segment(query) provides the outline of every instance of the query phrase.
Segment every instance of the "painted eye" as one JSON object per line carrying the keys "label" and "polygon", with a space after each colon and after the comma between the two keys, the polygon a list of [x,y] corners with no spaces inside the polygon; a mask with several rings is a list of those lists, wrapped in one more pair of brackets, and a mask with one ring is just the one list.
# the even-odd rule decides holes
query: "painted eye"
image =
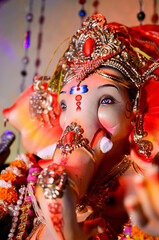
{"label": "painted eye", "polygon": [[101,104],[114,104],[115,102],[115,100],[114,99],[109,97],[106,97],[102,99],[100,103]]}
{"label": "painted eye", "polygon": [[60,106],[63,112],[66,108],[66,105],[63,101],[62,103],[61,101]]}

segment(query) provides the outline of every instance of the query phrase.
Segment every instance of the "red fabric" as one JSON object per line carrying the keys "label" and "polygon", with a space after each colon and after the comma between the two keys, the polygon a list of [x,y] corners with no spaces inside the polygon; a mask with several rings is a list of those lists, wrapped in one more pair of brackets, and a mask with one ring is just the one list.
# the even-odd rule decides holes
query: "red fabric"
{"label": "red fabric", "polygon": [[142,90],[141,97],[141,101],[140,99],[141,105],[141,111],[143,112],[144,116],[144,123],[143,125],[144,129],[148,134],[149,135],[145,138],[151,141],[153,143],[154,149],[152,153],[152,158],[159,150],[159,69],[153,73],[155,74],[157,78],[152,78],[146,82]]}
{"label": "red fabric", "polygon": [[107,25],[114,29],[118,34],[118,36],[127,47],[130,48],[129,45],[130,43],[133,47],[137,47],[148,55],[157,60],[158,58],[159,60],[159,50],[158,46],[159,40],[159,26],[155,25],[148,25],[133,27],[127,27],[123,25],[116,23],[111,23]]}

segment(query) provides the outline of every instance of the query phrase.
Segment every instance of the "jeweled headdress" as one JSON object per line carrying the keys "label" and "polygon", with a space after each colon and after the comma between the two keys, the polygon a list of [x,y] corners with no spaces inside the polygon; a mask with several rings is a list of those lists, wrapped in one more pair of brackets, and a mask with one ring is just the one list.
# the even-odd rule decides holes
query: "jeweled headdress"
{"label": "jeweled headdress", "polygon": [[[92,72],[102,65],[114,67],[120,70],[126,78],[130,79],[132,83],[139,87],[143,81],[144,82],[147,75],[154,70],[158,66],[156,59],[159,55],[159,52],[157,52],[157,57],[153,52],[153,56],[145,53],[142,45],[145,44],[144,48],[149,48],[145,38],[142,43],[140,39],[134,38],[132,28],[130,29],[126,26],[114,23],[107,24],[106,20],[102,14],[96,14],[88,18],[83,24],[81,29],[77,30],[76,34],[73,35],[68,47],[60,61],[55,73],[50,81],[50,85],[56,90],[62,87],[67,83],[74,77],[79,83],[84,79]],[[152,65],[153,67],[149,68],[148,74],[145,70]],[[59,82],[60,75],[61,77]]]}

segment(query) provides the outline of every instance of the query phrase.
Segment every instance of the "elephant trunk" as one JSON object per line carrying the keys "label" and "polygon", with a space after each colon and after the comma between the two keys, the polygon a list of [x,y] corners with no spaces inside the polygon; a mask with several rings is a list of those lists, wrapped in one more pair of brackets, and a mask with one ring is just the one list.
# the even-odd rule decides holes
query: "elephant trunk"
{"label": "elephant trunk", "polygon": [[99,130],[95,133],[91,142],[87,138],[83,137],[83,129],[79,126],[77,124],[73,125],[73,124],[66,128],[60,140],[57,144],[57,147],[53,159],[53,163],[61,164],[64,165],[67,172],[70,178],[72,179],[76,186],[76,191],[79,198],[81,198],[85,194],[92,179],[98,167],[103,159],[105,155],[112,147],[112,143],[106,136],[104,130]]}

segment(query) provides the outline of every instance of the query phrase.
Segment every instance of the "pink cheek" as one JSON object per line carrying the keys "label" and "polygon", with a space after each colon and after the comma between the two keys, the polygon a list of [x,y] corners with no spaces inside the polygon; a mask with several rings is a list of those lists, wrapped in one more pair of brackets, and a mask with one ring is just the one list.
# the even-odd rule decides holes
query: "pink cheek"
{"label": "pink cheek", "polygon": [[106,130],[108,132],[112,135],[114,134],[116,127],[111,127],[109,123],[106,121],[108,120],[102,119],[101,118],[99,119],[102,125]]}

